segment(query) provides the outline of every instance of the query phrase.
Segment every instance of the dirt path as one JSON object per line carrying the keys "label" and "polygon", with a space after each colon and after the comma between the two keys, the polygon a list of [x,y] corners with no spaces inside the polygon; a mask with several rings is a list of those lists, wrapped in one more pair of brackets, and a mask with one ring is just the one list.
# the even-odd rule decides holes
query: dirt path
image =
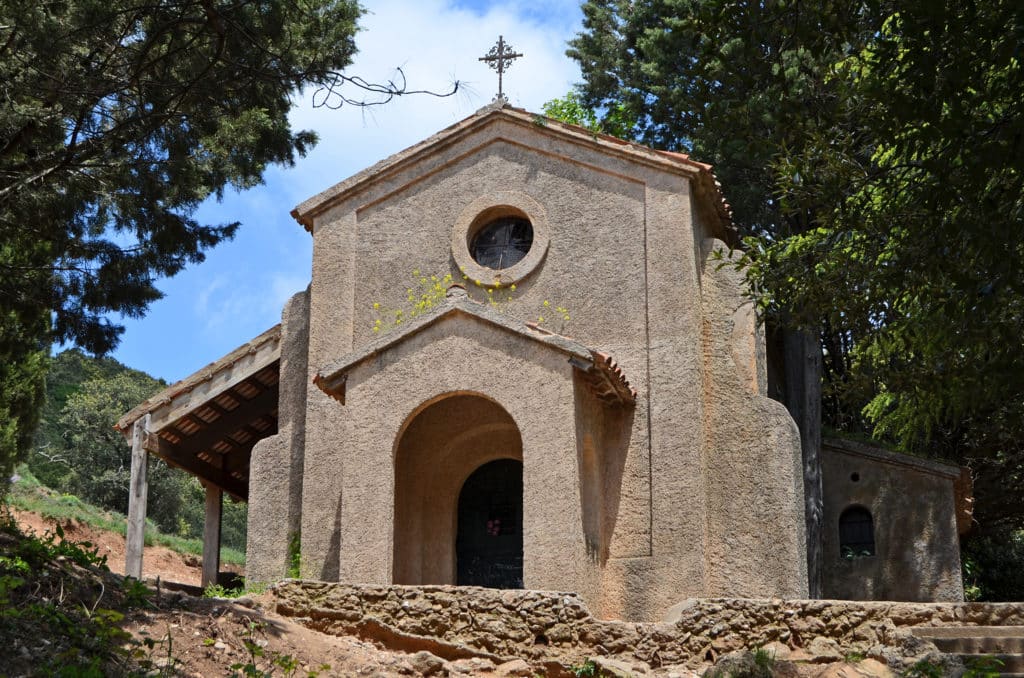
{"label": "dirt path", "polygon": [[[201,558],[190,554],[181,554],[162,546],[145,546],[143,557],[143,578],[159,577],[163,580],[198,586],[201,581]],[[109,569],[114,573],[123,574],[125,570],[125,538],[117,533],[97,529],[85,523],[70,520],[61,522],[66,538],[73,541],[93,543],[101,556],[106,556]],[[47,531],[52,531],[57,521],[34,513],[11,509],[20,528],[27,532],[33,532],[41,536]],[[222,564],[221,570],[229,570],[242,574],[242,568]]]}

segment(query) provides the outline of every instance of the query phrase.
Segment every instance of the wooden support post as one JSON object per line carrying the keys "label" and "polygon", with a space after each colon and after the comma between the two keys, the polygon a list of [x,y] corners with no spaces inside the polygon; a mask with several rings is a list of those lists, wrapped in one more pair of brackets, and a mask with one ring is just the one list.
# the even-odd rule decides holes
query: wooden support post
{"label": "wooden support post", "polygon": [[204,587],[217,583],[220,561],[222,498],[223,494],[221,489],[211,484],[205,484],[206,495],[202,563],[202,579],[200,584]]}
{"label": "wooden support post", "polygon": [[134,422],[132,433],[132,446],[129,503],[126,533],[125,575],[141,580],[148,490],[147,471],[148,453],[144,446],[145,436],[151,415],[147,414]]}

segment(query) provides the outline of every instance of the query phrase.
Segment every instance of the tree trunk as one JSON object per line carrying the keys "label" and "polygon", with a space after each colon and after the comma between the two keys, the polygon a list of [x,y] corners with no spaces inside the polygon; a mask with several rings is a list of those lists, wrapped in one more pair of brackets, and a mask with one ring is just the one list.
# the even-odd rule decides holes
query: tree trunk
{"label": "tree trunk", "polygon": [[821,394],[822,354],[819,339],[815,333],[782,328],[785,374],[785,404],[800,430],[803,463],[809,594],[811,598],[820,598],[822,594],[822,570],[823,548],[822,544],[823,494],[821,463]]}

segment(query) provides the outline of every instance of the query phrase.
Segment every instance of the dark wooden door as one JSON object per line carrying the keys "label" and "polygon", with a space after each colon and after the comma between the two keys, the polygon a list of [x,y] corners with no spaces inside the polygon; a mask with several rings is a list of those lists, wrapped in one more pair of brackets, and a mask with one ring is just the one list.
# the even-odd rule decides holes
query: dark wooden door
{"label": "dark wooden door", "polygon": [[515,460],[503,459],[484,464],[471,474],[464,484],[459,497],[456,547],[457,569],[457,584],[507,589],[523,587],[523,547],[522,514],[523,496],[522,463]]}

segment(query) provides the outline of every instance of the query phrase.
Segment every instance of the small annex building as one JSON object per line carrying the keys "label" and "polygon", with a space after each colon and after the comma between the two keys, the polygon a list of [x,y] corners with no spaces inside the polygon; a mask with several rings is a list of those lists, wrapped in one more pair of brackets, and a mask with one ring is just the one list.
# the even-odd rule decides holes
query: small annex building
{"label": "small annex building", "polygon": [[[131,411],[117,423],[140,459],[151,453],[198,476],[208,486],[207,580],[214,581],[221,493],[249,501],[247,579],[272,582],[286,576],[297,546],[303,577],[354,583],[475,585],[576,591],[600,617],[651,620],[687,597],[808,597],[803,476],[799,433],[784,406],[768,397],[764,342],[738,272],[726,264],[734,238],[729,211],[709,166],[534,115],[499,100],[461,122],[309,199],[291,213],[314,237],[311,286],[287,302],[281,324]],[[414,269],[421,277],[456,280],[437,304],[401,322],[378,325],[379,308],[402,308]],[[942,531],[943,571],[959,568],[953,501],[939,518],[953,520],[952,546]],[[131,523],[145,513],[143,463],[134,475]],[[569,309],[557,323],[537,323],[555,305]],[[943,591],[918,594],[961,598],[946,576]]]}

